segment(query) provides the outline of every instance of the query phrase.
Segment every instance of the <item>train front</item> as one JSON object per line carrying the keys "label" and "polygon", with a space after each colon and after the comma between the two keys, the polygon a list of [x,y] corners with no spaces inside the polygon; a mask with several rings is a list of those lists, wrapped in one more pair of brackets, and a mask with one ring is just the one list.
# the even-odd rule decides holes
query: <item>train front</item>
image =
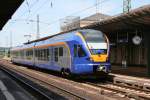
{"label": "train front", "polygon": [[85,30],[87,31],[82,31],[81,33],[84,38],[86,42],[88,51],[89,52],[89,56],[88,60],[90,61],[89,65],[90,63],[93,67],[93,72],[95,73],[102,74],[100,73],[105,73],[105,74],[109,73],[111,68],[110,69],[111,65],[109,59],[109,51],[110,53],[109,47],[110,49],[109,45],[109,41],[106,35],[100,31],[92,30]]}

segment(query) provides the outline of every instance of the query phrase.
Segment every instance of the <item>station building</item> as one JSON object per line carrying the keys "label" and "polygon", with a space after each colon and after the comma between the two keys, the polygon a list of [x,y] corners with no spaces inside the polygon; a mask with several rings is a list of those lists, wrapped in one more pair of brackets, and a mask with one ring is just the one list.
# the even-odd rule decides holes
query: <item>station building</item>
{"label": "station building", "polygon": [[[113,16],[107,16],[106,19],[101,20],[99,21],[83,27],[84,28],[90,28],[100,30],[106,33],[109,38],[111,47],[110,60],[112,64],[112,71],[120,72],[124,73],[133,74],[141,76],[145,76],[149,75],[150,77],[150,5],[145,5],[145,6],[132,10],[128,13],[124,13],[119,15]],[[100,15],[99,18],[102,18]],[[133,73],[136,72],[138,73]]]}

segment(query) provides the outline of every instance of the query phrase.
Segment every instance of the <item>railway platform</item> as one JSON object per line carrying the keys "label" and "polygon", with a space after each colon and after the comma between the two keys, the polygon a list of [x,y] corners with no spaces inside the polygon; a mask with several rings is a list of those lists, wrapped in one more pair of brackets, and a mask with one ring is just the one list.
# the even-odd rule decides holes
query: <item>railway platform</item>
{"label": "railway platform", "polygon": [[148,78],[149,77],[147,73],[147,68],[143,66],[126,66],[126,67],[119,65],[121,66],[112,65],[112,73],[117,74],[125,75],[130,76],[139,77]]}
{"label": "railway platform", "polygon": [[20,85],[19,85],[11,78],[5,73],[1,70],[0,71],[0,100],[35,100],[35,98],[24,90]]}

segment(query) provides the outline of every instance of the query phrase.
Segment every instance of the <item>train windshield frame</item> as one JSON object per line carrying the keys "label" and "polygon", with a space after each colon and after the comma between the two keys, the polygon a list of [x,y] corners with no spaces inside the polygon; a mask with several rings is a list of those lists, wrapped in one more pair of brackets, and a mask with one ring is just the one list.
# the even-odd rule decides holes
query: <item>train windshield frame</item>
{"label": "train windshield frame", "polygon": [[104,35],[105,34],[100,31],[94,30],[82,30],[84,31],[80,31],[80,32],[83,36],[84,37],[86,42],[89,43],[106,43],[106,39]]}
{"label": "train windshield frame", "polygon": [[104,33],[100,31],[94,30],[83,30],[79,32],[83,35],[83,36],[86,42],[91,54],[94,55],[99,54],[103,54],[107,53],[107,40]]}

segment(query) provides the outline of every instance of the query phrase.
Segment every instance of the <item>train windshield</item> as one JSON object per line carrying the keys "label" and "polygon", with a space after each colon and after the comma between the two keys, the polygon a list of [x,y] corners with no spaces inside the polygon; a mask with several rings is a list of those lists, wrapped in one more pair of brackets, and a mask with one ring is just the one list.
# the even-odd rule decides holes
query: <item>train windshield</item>
{"label": "train windshield", "polygon": [[91,30],[85,30],[81,31],[81,32],[85,39],[87,43],[104,43],[106,40],[103,33],[101,31]]}
{"label": "train windshield", "polygon": [[83,35],[90,50],[92,54],[99,54],[103,52],[103,53],[107,51],[106,48],[107,50],[107,43],[106,38],[102,32],[101,31],[91,30],[84,30],[80,32],[83,34],[81,35]]}

